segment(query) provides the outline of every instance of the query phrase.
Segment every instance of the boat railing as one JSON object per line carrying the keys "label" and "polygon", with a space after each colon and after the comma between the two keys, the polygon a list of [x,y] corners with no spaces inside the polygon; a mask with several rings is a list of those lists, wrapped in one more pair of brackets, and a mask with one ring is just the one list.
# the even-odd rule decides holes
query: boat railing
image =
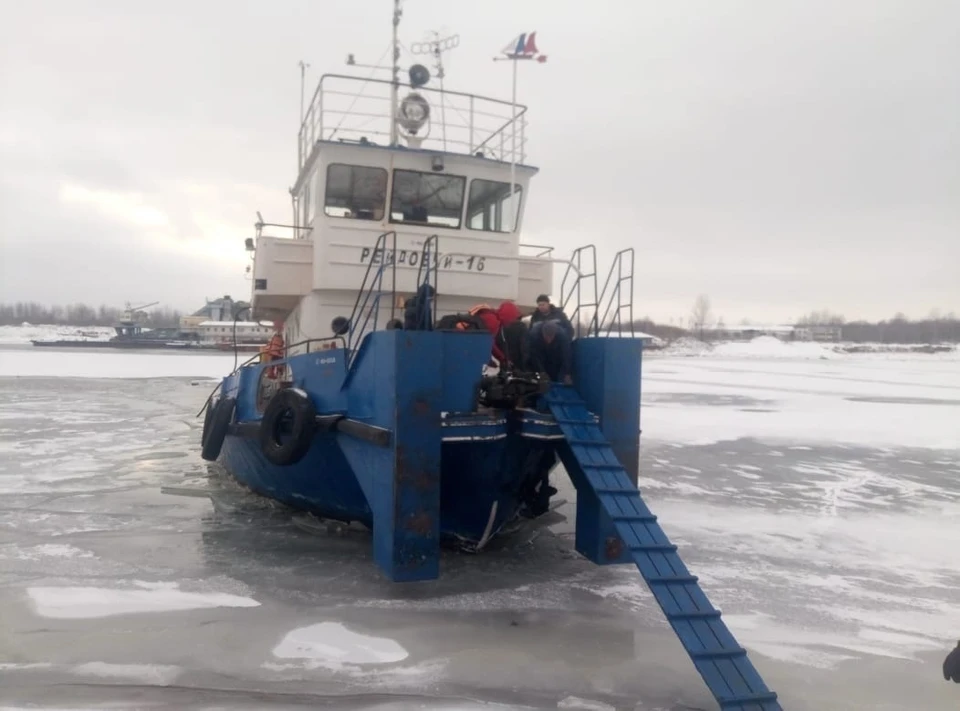
{"label": "boat railing", "polygon": [[575,338],[586,337],[597,332],[597,313],[598,309],[597,286],[596,251],[595,245],[588,244],[574,250],[561,282],[561,291],[560,306],[574,327]]}
{"label": "boat railing", "polygon": [[[306,339],[288,345],[284,345],[281,358],[269,361],[269,365],[277,366],[285,364],[290,353],[293,349],[305,346],[307,354],[311,352],[311,345],[316,343],[329,344],[333,343],[339,344],[339,348],[346,350],[347,346],[345,338],[341,336],[332,336],[328,337]],[[262,360],[263,354],[258,352],[234,368],[226,377],[231,377],[245,367]],[[223,378],[210,393],[196,416],[201,416],[223,384]],[[346,359],[343,365],[346,369]]]}
{"label": "boat railing", "polygon": [[391,320],[396,317],[396,259],[392,259],[387,255],[396,255],[396,231],[388,231],[379,236],[374,246],[371,259],[366,270],[349,320],[347,336],[347,347],[350,352],[355,354],[372,319],[375,331],[379,314],[380,297],[383,292],[383,278],[388,268],[391,273],[390,291],[393,296],[391,306]]}
{"label": "boat railing", "polygon": [[[519,245],[521,252],[521,258],[530,259],[528,258],[540,259],[553,257],[552,256],[555,247],[544,245],[538,245],[521,243]],[[524,249],[527,253],[523,253]]]}
{"label": "boat railing", "polygon": [[[604,329],[608,336],[614,334],[623,335],[625,331],[632,337],[634,333],[633,305],[635,252],[633,248],[627,248],[616,253],[598,299],[599,304],[598,317],[594,320],[595,328],[595,335],[599,335],[600,331]],[[627,310],[626,325],[622,313]]]}
{"label": "boat railing", "polygon": [[[525,157],[526,131],[526,106],[488,97],[427,86],[415,87],[401,83],[399,101],[411,93],[417,94],[430,105],[426,123],[409,142],[410,146],[430,150],[483,156],[502,161],[522,163]],[[392,122],[391,101],[393,82],[389,80],[326,73],[320,79],[316,90],[305,112],[299,134],[298,149],[298,170],[304,167],[319,141],[364,142],[390,146]]]}

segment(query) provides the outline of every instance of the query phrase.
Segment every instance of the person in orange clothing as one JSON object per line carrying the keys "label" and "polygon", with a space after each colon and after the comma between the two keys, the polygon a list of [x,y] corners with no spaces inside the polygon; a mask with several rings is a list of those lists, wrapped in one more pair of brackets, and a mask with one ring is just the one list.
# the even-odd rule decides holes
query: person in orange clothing
{"label": "person in orange clothing", "polygon": [[[267,344],[261,348],[261,363],[267,363],[273,361],[282,359],[284,356],[285,348],[283,336],[283,323],[277,325],[277,329]],[[279,376],[280,366],[273,366],[268,369],[267,378],[275,379]]]}

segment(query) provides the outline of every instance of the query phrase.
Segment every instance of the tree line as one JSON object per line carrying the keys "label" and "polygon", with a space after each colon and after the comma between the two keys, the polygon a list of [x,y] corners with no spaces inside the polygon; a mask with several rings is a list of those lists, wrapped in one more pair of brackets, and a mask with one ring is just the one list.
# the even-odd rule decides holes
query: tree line
{"label": "tree line", "polygon": [[[123,315],[124,309],[105,305],[95,308],[86,304],[76,304],[48,306],[33,302],[17,302],[15,303],[0,303],[0,325],[19,325],[23,323],[77,326],[113,326]],[[142,312],[140,322],[149,327],[178,327],[183,312],[167,307],[161,307]]]}
{"label": "tree line", "polygon": [[[812,311],[785,325],[797,327],[829,327],[839,330],[839,340],[858,343],[895,343],[899,344],[938,343],[960,343],[960,321],[955,312],[942,313],[939,309],[933,309],[926,318],[911,320],[902,312],[896,313],[892,318],[874,322],[863,320],[848,321],[843,315],[825,309]],[[724,325],[723,316],[714,319],[709,297],[701,294],[696,299],[690,313],[688,334],[704,340],[711,333],[732,328]],[[661,336],[661,332],[675,334],[680,329],[659,326],[647,320],[637,320],[634,328],[641,328],[641,324],[647,325],[642,330],[656,336],[675,338],[677,335]],[[743,329],[751,325],[747,319],[734,328]]]}

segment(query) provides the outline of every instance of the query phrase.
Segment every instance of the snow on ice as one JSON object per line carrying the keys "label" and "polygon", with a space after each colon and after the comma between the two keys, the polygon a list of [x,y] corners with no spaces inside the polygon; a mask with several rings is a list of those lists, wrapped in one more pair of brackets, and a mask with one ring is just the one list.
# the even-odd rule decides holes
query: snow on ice
{"label": "snow on ice", "polygon": [[161,585],[144,583],[137,588],[122,589],[89,587],[31,587],[26,590],[39,616],[60,619],[74,619],[95,618],[126,614],[162,612],[222,607],[255,607],[261,604],[251,598],[225,593],[205,593],[181,591],[175,583]]}

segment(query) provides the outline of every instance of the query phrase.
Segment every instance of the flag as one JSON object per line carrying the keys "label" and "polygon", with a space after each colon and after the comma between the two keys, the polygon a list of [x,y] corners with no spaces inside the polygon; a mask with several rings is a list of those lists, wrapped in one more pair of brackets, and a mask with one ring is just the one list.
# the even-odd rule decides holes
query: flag
{"label": "flag", "polygon": [[523,33],[519,35],[507,45],[503,48],[502,52],[509,59],[534,59],[541,63],[547,61],[547,56],[539,53],[536,44],[536,31],[528,33]]}

